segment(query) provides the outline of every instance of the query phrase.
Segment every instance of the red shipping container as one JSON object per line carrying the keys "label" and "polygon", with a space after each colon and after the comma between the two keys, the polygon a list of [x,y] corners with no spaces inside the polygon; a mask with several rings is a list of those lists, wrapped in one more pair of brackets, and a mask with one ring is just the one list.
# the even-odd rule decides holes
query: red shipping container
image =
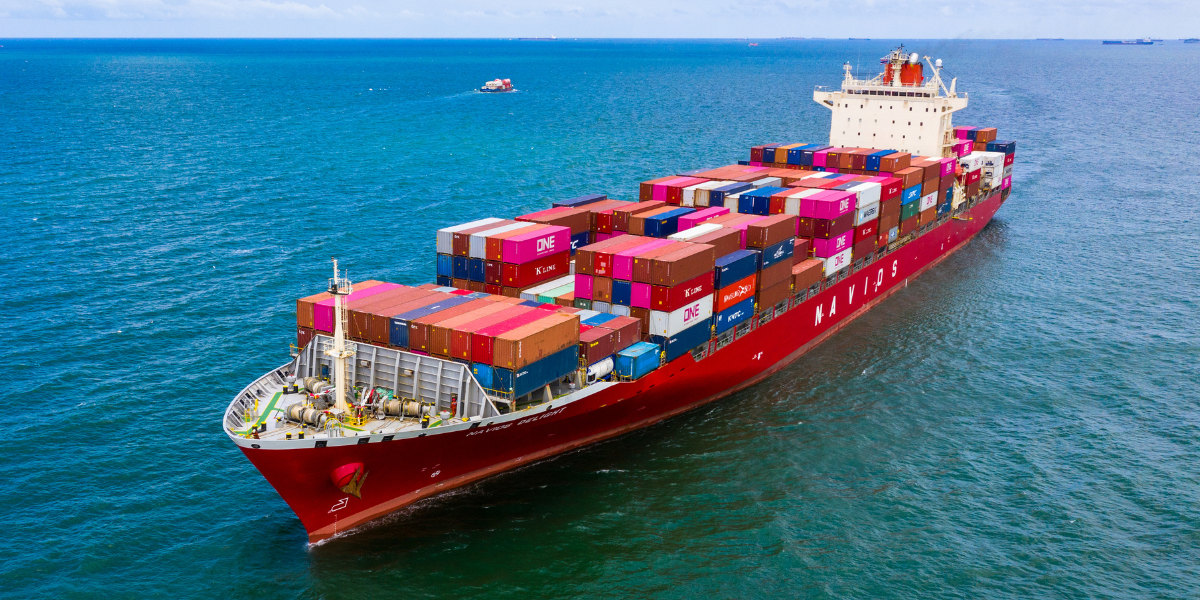
{"label": "red shipping container", "polygon": [[614,255],[621,252],[655,240],[652,238],[647,238],[640,236],[630,235],[621,237],[619,242],[605,247],[594,252],[591,273],[598,277],[613,277]]}
{"label": "red shipping container", "polygon": [[497,285],[502,285],[502,280],[503,276],[502,271],[501,261],[485,260],[485,283]]}
{"label": "red shipping container", "polygon": [[498,323],[471,332],[471,355],[470,360],[487,364],[493,364],[493,353],[495,337],[513,330],[535,322],[553,314],[547,311],[534,308],[528,312]]}
{"label": "red shipping container", "polygon": [[1010,166],[1014,164],[1015,158],[1015,154],[1006,154],[1004,161],[1004,166]]}
{"label": "red shipping container", "polygon": [[613,209],[613,231],[628,231],[629,221],[631,216],[666,206],[665,201],[655,201],[651,200],[632,204]]}
{"label": "red shipping container", "polygon": [[659,311],[670,312],[682,307],[690,302],[704,297],[712,293],[714,282],[714,274],[711,270],[684,283],[670,287],[654,285],[651,289],[651,309]]}
{"label": "red shipping container", "polygon": [[[597,327],[614,331],[615,335],[614,353],[622,350],[637,342],[641,341],[642,327],[642,320],[634,316],[620,316],[603,323]],[[647,310],[645,309],[630,309],[633,310]]]}
{"label": "red shipping container", "polygon": [[868,239],[874,242],[878,237],[879,229],[878,231],[879,221],[877,220],[872,220],[857,227],[856,226],[854,238],[855,243]]}
{"label": "red shipping container", "polygon": [[894,175],[902,180],[903,189],[907,189],[922,184],[924,180],[924,169],[915,167],[909,167],[896,172]]}
{"label": "red shipping container", "polygon": [[765,248],[795,236],[798,226],[794,215],[775,215],[750,223],[746,228],[747,248]]}
{"label": "red shipping container", "polygon": [[812,243],[810,238],[796,237],[794,243],[793,263],[798,263],[808,258],[812,250]]}
{"label": "red shipping container", "polygon": [[954,173],[949,174],[941,177],[939,181],[938,191],[943,194],[953,186],[955,178]]}
{"label": "red shipping container", "polygon": [[654,185],[663,183],[671,180],[677,178],[676,176],[671,176],[667,177],[663,177],[639,183],[639,201],[651,201],[653,198],[653,189]]}
{"label": "red shipping container", "polygon": [[896,196],[880,203],[880,218],[890,215],[895,214],[899,215],[902,209],[902,196]]}
{"label": "red shipping container", "polygon": [[452,234],[452,251],[455,256],[469,256],[469,239],[472,234],[517,223],[508,219],[497,222],[457,231]]}
{"label": "red shipping container", "polygon": [[569,252],[560,252],[519,265],[507,263],[502,263],[503,285],[511,287],[526,287],[558,277],[568,275],[570,258]]}
{"label": "red shipping container", "polygon": [[654,260],[661,256],[668,255],[688,247],[692,244],[685,242],[673,242],[673,243],[655,248],[638,254],[634,257],[633,264],[633,271],[631,281],[642,283],[652,283],[652,265]]}
{"label": "red shipping container", "polygon": [[886,177],[883,181],[879,181],[881,188],[881,194],[880,199],[882,201],[901,196],[903,191],[903,181],[895,177]]}
{"label": "red shipping container", "polygon": [[760,291],[771,287],[781,282],[790,280],[791,276],[791,270],[794,265],[786,261],[782,261],[756,273],[758,277],[756,288]]}
{"label": "red shipping container", "polygon": [[880,170],[893,173],[909,167],[910,165],[911,157],[910,153],[900,152],[883,156],[880,162]]}
{"label": "red shipping container", "polygon": [[745,278],[727,286],[718,291],[714,301],[714,312],[720,312],[748,298],[753,296],[757,288],[757,272],[750,275]]}
{"label": "red shipping container", "polygon": [[612,330],[600,327],[596,327],[580,334],[579,341],[581,364],[590,365],[605,359],[615,353],[616,333]]}
{"label": "red shipping container", "polygon": [[852,260],[857,260],[875,251],[876,247],[876,240],[870,239],[872,240],[863,240],[854,244],[851,254]]}
{"label": "red shipping container", "polygon": [[315,336],[315,330],[308,327],[297,327],[297,349],[303,349],[308,345]]}
{"label": "red shipping container", "polygon": [[800,218],[798,222],[798,235],[802,237],[811,237],[825,239],[831,239],[853,228],[857,212],[852,211],[834,219]]}
{"label": "red shipping container", "polygon": [[908,234],[916,230],[918,226],[918,216],[914,216],[900,222],[900,235],[903,236]]}
{"label": "red shipping container", "polygon": [[498,284],[485,284],[485,293],[496,295],[502,294],[502,286]]}

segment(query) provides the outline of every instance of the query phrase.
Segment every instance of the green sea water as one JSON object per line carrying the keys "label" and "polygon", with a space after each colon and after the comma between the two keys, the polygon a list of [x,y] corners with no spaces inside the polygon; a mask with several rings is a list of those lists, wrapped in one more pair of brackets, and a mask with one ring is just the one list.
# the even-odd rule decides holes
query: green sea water
{"label": "green sea water", "polygon": [[[1173,43],[1144,47],[1103,47],[1098,42],[918,41],[907,47],[943,61],[971,102],[955,123],[993,127],[1018,143],[1013,196],[975,241],[779,374],[741,393],[659,425],[423,501],[356,533],[311,547],[297,518],[220,430],[220,415],[237,389],[287,359],[296,298],[322,289],[335,254],[354,278],[420,283],[434,279],[434,229],[483,217],[518,215],[585,192],[632,199],[638,180],[744,160],[752,144],[825,140],[830,116],[810,97],[815,85],[838,86],[845,61],[868,74],[898,41],[558,41],[246,41],[0,40],[0,220],[8,341],[3,345],[5,432],[0,438],[5,531],[0,546],[0,596],[16,598],[1193,598],[1200,594],[1200,383],[1200,150],[1195,85],[1200,47]],[[494,77],[510,77],[520,92],[485,96],[471,90]]]}

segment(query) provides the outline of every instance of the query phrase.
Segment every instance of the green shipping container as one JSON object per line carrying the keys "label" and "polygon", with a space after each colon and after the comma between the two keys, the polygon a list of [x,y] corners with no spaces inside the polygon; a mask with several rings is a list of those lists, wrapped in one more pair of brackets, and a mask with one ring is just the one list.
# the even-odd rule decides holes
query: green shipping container
{"label": "green shipping container", "polygon": [[902,206],[900,220],[903,221],[915,216],[919,215],[920,202],[912,202]]}

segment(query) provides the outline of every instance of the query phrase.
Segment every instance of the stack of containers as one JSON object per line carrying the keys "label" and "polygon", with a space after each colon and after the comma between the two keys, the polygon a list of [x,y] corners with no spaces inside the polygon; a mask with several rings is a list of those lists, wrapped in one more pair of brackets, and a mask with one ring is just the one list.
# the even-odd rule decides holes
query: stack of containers
{"label": "stack of containers", "polygon": [[756,290],[755,303],[758,310],[767,310],[790,298],[791,284],[791,275],[797,227],[797,217],[789,215],[773,215],[747,226],[747,249],[755,251],[757,255]]}
{"label": "stack of containers", "polygon": [[600,313],[581,321],[580,347],[579,354],[581,367],[587,367],[611,358],[615,354],[641,341],[641,320],[631,317]]}
{"label": "stack of containers", "polygon": [[[853,222],[854,231],[852,245],[852,258],[858,258],[863,257],[874,251],[878,244],[878,212],[879,204],[882,194],[882,182],[871,180],[883,178],[871,178],[865,181],[859,181],[849,182],[835,188],[855,194],[855,216]],[[871,156],[867,154],[864,159]]]}
{"label": "stack of containers", "polygon": [[802,199],[797,230],[799,236],[811,239],[814,257],[823,260],[826,277],[834,274],[850,264],[854,231],[856,195],[852,192],[837,190],[824,190]]}
{"label": "stack of containers", "polygon": [[772,196],[781,192],[790,191],[786,188],[772,185],[759,187],[756,189],[744,191],[736,195],[737,205],[731,206],[733,197],[729,196],[726,197],[725,207],[743,214],[765,216],[770,214],[771,200]]}
{"label": "stack of containers", "polygon": [[[315,328],[314,311],[315,305],[323,301],[332,299],[332,295],[327,292],[324,292],[298,299],[296,305],[297,346],[301,348],[307,345],[315,334]],[[375,280],[367,280],[354,285],[355,290],[361,291],[383,283]]]}
{"label": "stack of containers", "polygon": [[[456,277],[454,266],[454,234],[461,231],[471,230],[485,226],[513,222],[497,218],[486,218],[437,230],[436,241],[437,263],[437,284],[447,286],[451,285],[452,279]],[[467,279],[467,265],[465,260],[462,260],[458,272],[462,281]]]}
{"label": "stack of containers", "polygon": [[514,398],[528,394],[575,371],[579,363],[579,319],[576,315],[535,309],[529,312],[505,321],[474,330],[472,334],[472,370],[482,385],[495,393]]}
{"label": "stack of containers", "polygon": [[912,167],[922,169],[922,182],[917,211],[917,227],[923,226],[936,219],[936,207],[939,202],[940,171],[941,167],[940,160],[926,157],[914,157]]}
{"label": "stack of containers", "polygon": [[896,177],[902,180],[900,223],[899,236],[904,236],[916,229],[924,184],[925,168],[909,164],[910,166],[895,173]]}
{"label": "stack of containers", "polygon": [[571,229],[563,226],[537,224],[524,229],[506,232],[486,238],[486,259],[500,263],[503,296],[517,297],[523,288],[557,275],[566,275],[570,258],[570,244]]}
{"label": "stack of containers", "polygon": [[[478,283],[482,281],[484,291],[488,293],[501,294],[502,281],[501,262],[487,259],[486,252],[487,241],[489,237],[530,230],[534,225],[527,222],[515,222],[497,225],[491,228],[473,232],[468,237],[467,255],[465,260],[467,278],[469,282],[467,288],[478,291]],[[462,261],[457,256],[454,261]]]}
{"label": "stack of containers", "polygon": [[970,198],[975,196],[981,190],[984,158],[983,153],[977,152],[971,152],[971,153],[959,159],[960,171],[958,175],[959,182],[965,187],[965,198]]}
{"label": "stack of containers", "polygon": [[[520,292],[518,297],[523,300],[546,304],[551,304],[563,306],[572,305],[575,298],[575,275],[564,275],[552,280],[525,289]],[[565,304],[567,294],[571,296],[571,304]],[[558,302],[561,298],[565,302]]]}
{"label": "stack of containers", "polygon": [[570,229],[570,255],[574,255],[575,250],[579,247],[588,244],[591,231],[592,212],[587,205],[579,207],[557,207],[516,217],[517,221],[537,223],[567,227]]}
{"label": "stack of containers", "polygon": [[[899,236],[899,229],[902,206],[903,181],[896,177],[881,177],[877,179],[881,186],[880,201],[878,211],[878,223],[879,239],[878,246],[882,247],[897,240]],[[867,216],[860,211],[860,218]]]}
{"label": "stack of containers", "polygon": [[715,259],[715,284],[714,309],[716,313],[714,323],[714,333],[718,335],[747,320],[754,314],[759,259],[759,252],[740,249]]}
{"label": "stack of containers", "polygon": [[661,345],[668,362],[706,342],[710,338],[713,308],[713,272],[715,265],[715,250],[712,245],[677,242],[671,245],[635,256],[634,279],[643,278],[647,269],[650,276],[652,309],[648,312],[650,340]]}

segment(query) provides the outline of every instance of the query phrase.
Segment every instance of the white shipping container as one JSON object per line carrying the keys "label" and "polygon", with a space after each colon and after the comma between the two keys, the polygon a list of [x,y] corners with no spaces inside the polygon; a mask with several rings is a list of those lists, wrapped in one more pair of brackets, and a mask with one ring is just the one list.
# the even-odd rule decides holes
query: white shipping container
{"label": "white shipping container", "polygon": [[574,275],[568,275],[563,277],[528,288],[519,295],[522,300],[528,300],[537,301],[537,296],[542,293],[565,285],[574,283]]}
{"label": "white shipping container", "polygon": [[805,188],[786,197],[784,201],[784,209],[783,213],[788,215],[799,216],[801,199],[825,191],[820,189],[810,188]]}
{"label": "white shipping container", "polygon": [[723,227],[719,224],[702,222],[698,225],[678,233],[668,236],[668,239],[680,241],[687,241],[718,230]]}
{"label": "white shipping container", "polygon": [[696,191],[702,184],[697,184],[692,186],[687,187],[682,190],[681,206],[688,207],[695,207],[695,195]]}
{"label": "white shipping container", "polygon": [[668,337],[673,336],[695,324],[712,316],[713,293],[670,312],[656,311],[650,311],[650,334]]}
{"label": "white shipping container", "polygon": [[736,214],[738,211],[738,205],[741,192],[734,194],[727,194],[724,198],[723,206]]}
{"label": "white shipping container", "polygon": [[1003,153],[995,152],[988,152],[978,152],[982,157],[982,166],[987,167],[1003,167],[1005,155]]}
{"label": "white shipping container", "polygon": [[470,235],[469,240],[469,250],[468,254],[471,258],[486,259],[486,237],[526,227],[534,224],[527,222],[519,222],[476,233]]}
{"label": "white shipping container", "polygon": [[728,181],[711,181],[698,185],[695,194],[695,207],[706,207],[710,206],[710,191],[719,187],[733,183]]}
{"label": "white shipping container", "polygon": [[852,187],[848,191],[855,193],[857,200],[856,207],[861,208],[868,205],[879,202],[881,198],[881,184],[876,182],[864,182],[860,184]]}
{"label": "white shipping container", "polygon": [[619,316],[631,316],[631,312],[630,307],[627,306],[615,304],[611,306],[611,314]]}
{"label": "white shipping container", "polygon": [[579,318],[581,322],[600,314],[599,312],[592,310],[581,310],[577,313],[575,313]]}
{"label": "white shipping container", "polygon": [[920,198],[919,202],[920,202],[919,210],[924,211],[936,207],[938,200],[938,192],[934,192]]}
{"label": "white shipping container", "polygon": [[851,247],[837,253],[830,257],[821,259],[819,258],[823,263],[825,277],[828,277],[849,266],[851,262]]}
{"label": "white shipping container", "polygon": [[604,313],[610,313],[612,305],[606,302],[593,301],[592,306],[593,310]]}
{"label": "white shipping container", "polygon": [[969,172],[977,170],[983,167],[983,152],[973,152],[958,159],[959,164],[962,165],[965,171]]}
{"label": "white shipping container", "polygon": [[575,269],[576,265],[576,263],[574,259],[572,259],[569,263],[569,275],[574,276],[576,273]]}
{"label": "white shipping container", "polygon": [[765,177],[750,183],[756,189],[767,187],[780,187],[782,183],[781,179],[777,177]]}
{"label": "white shipping container", "polygon": [[877,200],[875,203],[859,208],[857,212],[855,224],[856,227],[879,218],[880,204]]}
{"label": "white shipping container", "polygon": [[472,228],[502,221],[504,219],[496,218],[487,218],[437,230],[436,245],[437,252],[443,254],[453,254],[453,233]]}

